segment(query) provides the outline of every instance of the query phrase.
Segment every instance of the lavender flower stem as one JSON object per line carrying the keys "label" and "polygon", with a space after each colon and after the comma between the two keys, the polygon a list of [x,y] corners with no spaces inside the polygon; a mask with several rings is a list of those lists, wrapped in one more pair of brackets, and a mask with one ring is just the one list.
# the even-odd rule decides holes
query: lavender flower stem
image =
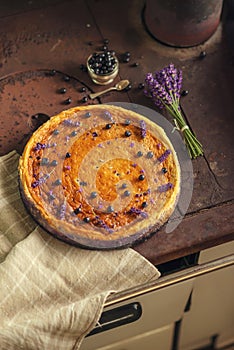
{"label": "lavender flower stem", "polygon": [[200,155],[203,155],[203,151],[201,143],[197,139],[190,129],[187,126],[181,111],[180,104],[180,92],[182,85],[182,71],[175,68],[173,64],[170,65],[153,74],[152,73],[148,73],[145,80],[146,86],[145,94],[153,99],[157,107],[161,109],[166,108],[168,111],[174,118],[176,125],[183,134],[184,140],[191,158],[195,158]]}

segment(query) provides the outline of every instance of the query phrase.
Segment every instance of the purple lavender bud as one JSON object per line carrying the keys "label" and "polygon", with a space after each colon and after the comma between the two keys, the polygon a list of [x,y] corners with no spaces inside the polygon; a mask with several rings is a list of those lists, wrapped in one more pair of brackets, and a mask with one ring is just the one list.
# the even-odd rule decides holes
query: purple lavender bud
{"label": "purple lavender bud", "polygon": [[140,121],[141,133],[141,137],[144,138],[146,137],[146,125],[144,120],[142,120]]}
{"label": "purple lavender bud", "polygon": [[158,156],[158,160],[160,163],[164,162],[171,153],[171,151],[170,150],[166,150],[159,158]]}
{"label": "purple lavender bud", "polygon": [[153,100],[156,106],[161,109],[165,107],[165,105],[170,105],[173,103],[178,101],[180,97],[180,92],[182,85],[182,71],[175,68],[173,64],[170,65],[154,73],[154,76],[152,73],[148,73],[145,80],[146,86],[145,95],[152,97]]}
{"label": "purple lavender bud", "polygon": [[57,211],[58,217],[62,220],[66,219],[65,218],[66,207],[66,203],[63,203],[58,209],[58,213]]}
{"label": "purple lavender bud", "polygon": [[152,90],[152,96],[155,102],[156,102],[157,98],[160,101],[162,106],[163,106],[163,103],[167,105],[170,105],[172,102],[171,96],[169,94],[166,90],[164,85],[160,85],[158,81],[156,80],[155,79],[155,83]]}
{"label": "purple lavender bud", "polygon": [[144,192],[144,195],[147,195],[151,193],[151,189],[150,188],[148,189]]}
{"label": "purple lavender bud", "polygon": [[49,177],[50,176],[49,174],[45,174],[45,175],[41,177],[37,180],[32,183],[31,186],[33,188],[35,188],[42,184],[46,182],[46,181]]}
{"label": "purple lavender bud", "polygon": [[62,123],[66,126],[70,126],[74,124],[73,123],[72,120],[68,119],[65,119],[65,121],[64,119]]}
{"label": "purple lavender bud", "polygon": [[132,206],[128,212],[130,214],[134,214],[139,215],[144,218],[148,217],[148,214],[140,209],[133,207]]}
{"label": "purple lavender bud", "polygon": [[180,70],[178,71],[177,80],[177,93],[178,97],[177,95],[178,99],[180,96],[180,91],[182,87],[182,79],[183,81],[182,76],[182,71]]}
{"label": "purple lavender bud", "polygon": [[39,186],[39,181],[37,180],[33,182],[32,181],[31,187],[33,188],[37,188],[35,187]]}
{"label": "purple lavender bud", "polygon": [[35,151],[42,150],[40,149],[45,149],[46,148],[46,144],[38,143],[36,143],[36,146],[34,148]]}
{"label": "purple lavender bud", "polygon": [[165,192],[171,189],[172,187],[173,189],[173,184],[169,182],[166,184],[164,184],[158,187],[158,191],[162,193],[163,192]]}
{"label": "purple lavender bud", "polygon": [[97,221],[99,225],[103,228],[109,233],[113,233],[115,231],[109,227],[104,221],[97,216],[96,217]]}

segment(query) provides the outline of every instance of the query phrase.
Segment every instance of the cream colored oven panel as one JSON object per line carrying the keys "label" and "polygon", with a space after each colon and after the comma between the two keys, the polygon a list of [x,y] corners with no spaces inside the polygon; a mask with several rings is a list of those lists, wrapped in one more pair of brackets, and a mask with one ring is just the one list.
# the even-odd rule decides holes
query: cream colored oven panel
{"label": "cream colored oven panel", "polygon": [[[171,329],[166,331],[170,333],[169,343],[171,344],[172,338],[171,328],[175,321],[179,320],[183,316],[184,309],[192,289],[193,279],[183,282],[140,295],[136,297],[130,297],[123,301],[105,308],[103,312],[114,312],[115,308],[121,308],[128,307],[128,305],[138,305],[141,310],[141,315],[136,320],[87,337],[84,341],[81,347],[81,350],[86,350],[107,349],[112,345],[123,342],[124,346],[123,349],[131,349],[130,343],[134,344],[136,339],[140,340],[147,339],[150,344],[150,339],[159,339],[159,343],[164,338],[163,331],[161,333],[160,329],[167,326]],[[152,350],[149,344],[149,348],[144,347],[144,350]],[[120,349],[117,344],[113,349]],[[128,314],[124,315],[122,317],[128,318]],[[116,320],[118,317],[118,312],[115,316]],[[109,322],[115,323],[114,319]],[[165,342],[165,349],[167,349],[166,344]],[[129,348],[125,346],[128,344]]]}

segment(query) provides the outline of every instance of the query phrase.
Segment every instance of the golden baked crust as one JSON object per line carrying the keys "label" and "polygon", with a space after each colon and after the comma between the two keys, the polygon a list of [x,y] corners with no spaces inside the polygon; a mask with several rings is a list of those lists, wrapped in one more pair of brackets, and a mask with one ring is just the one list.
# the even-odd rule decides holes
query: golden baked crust
{"label": "golden baked crust", "polygon": [[25,148],[19,164],[20,186],[22,197],[27,207],[36,220],[47,230],[62,239],[89,247],[100,248],[110,248],[128,245],[156,230],[168,220],[175,208],[180,190],[180,169],[176,154],[172,145],[162,128],[139,114],[122,108],[110,105],[91,105],[72,108],[53,117],[36,131],[29,140]]}

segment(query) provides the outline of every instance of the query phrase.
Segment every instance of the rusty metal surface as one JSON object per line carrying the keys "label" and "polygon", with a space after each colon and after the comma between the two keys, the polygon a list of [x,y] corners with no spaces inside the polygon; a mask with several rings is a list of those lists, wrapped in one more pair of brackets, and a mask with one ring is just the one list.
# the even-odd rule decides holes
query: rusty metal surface
{"label": "rusty metal surface", "polygon": [[[87,97],[91,90],[77,79],[58,71],[52,70],[34,70],[12,74],[0,80],[0,105],[1,103],[0,118],[1,122],[0,127],[0,154],[3,155],[15,149],[21,154],[27,141],[30,137],[33,131],[52,116],[63,110],[79,105],[87,105],[88,101]],[[88,103],[93,104],[98,103],[98,100],[93,100]]]}
{"label": "rusty metal surface", "polygon": [[[232,111],[234,68],[234,55],[229,28],[233,28],[233,21],[229,14],[229,27],[226,25],[225,18],[213,37],[203,44],[193,48],[181,49],[165,46],[153,39],[147,32],[142,21],[143,0],[131,0],[111,2],[104,0],[74,1],[61,1],[49,0],[38,3],[22,1],[13,4],[0,5],[0,92],[1,109],[0,113],[1,155],[14,148],[20,152],[31,133],[43,120],[34,117],[39,113],[51,115],[76,104],[104,103],[113,101],[122,102],[131,102],[155,108],[151,101],[145,97],[138,85],[143,82],[146,73],[160,69],[171,62],[183,70],[184,82],[182,87],[190,92],[182,101],[182,106],[189,124],[204,146],[205,156],[193,161],[194,175],[194,188],[192,200],[186,217],[173,233],[168,235],[162,230],[148,240],[134,248],[152,262],[158,263],[181,256],[233,239],[233,199],[234,195],[233,182],[233,115]],[[109,41],[109,48],[115,51],[120,61],[120,70],[115,82],[121,79],[130,79],[132,87],[128,92],[112,92],[105,95],[99,100],[82,102],[88,91],[101,91],[102,87],[94,84],[86,72],[80,69],[80,65],[84,64],[89,54],[101,48],[106,37]],[[72,97],[71,105],[64,105],[65,96],[57,91],[65,85],[63,78],[66,74],[70,76],[70,81],[65,83],[68,90],[65,98]],[[131,52],[130,62],[123,62],[123,55],[127,51]],[[201,51],[206,51],[206,55],[203,59],[199,58]],[[54,69],[58,72],[54,75],[46,74]],[[85,85],[86,92],[79,91]]]}
{"label": "rusty metal surface", "polygon": [[189,47],[202,43],[211,37],[218,27],[222,10],[223,0],[185,0],[146,0],[146,5],[144,15],[145,24],[151,34],[159,40],[169,45],[180,47]]}

